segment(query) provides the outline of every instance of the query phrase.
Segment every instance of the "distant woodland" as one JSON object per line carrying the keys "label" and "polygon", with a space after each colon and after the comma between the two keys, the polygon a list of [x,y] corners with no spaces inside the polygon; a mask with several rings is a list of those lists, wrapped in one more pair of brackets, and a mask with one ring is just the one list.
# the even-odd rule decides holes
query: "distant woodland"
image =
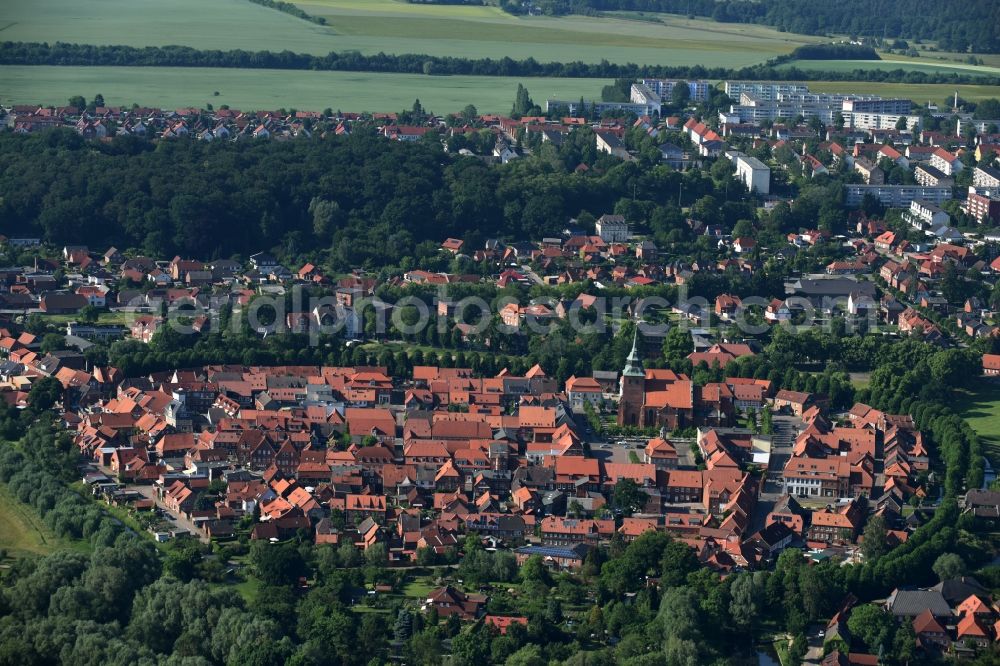
{"label": "distant woodland", "polygon": [[362,54],[355,51],[331,52],[323,56],[288,51],[204,50],[181,46],[141,47],[55,43],[0,42],[0,65],[209,67],[251,69],[273,69],[454,75],[582,78],[656,78],[824,81],[878,81],[921,84],[931,83],[1000,85],[1000,77],[971,73],[911,71],[866,68],[847,71],[800,70],[793,65],[796,58],[831,60],[878,60],[872,48],[833,44],[820,44],[800,47],[793,53],[777,57],[763,64],[737,69],[704,66],[640,65],[633,63],[540,62],[535,59],[445,57],[422,54]]}
{"label": "distant woodland", "polygon": [[501,7],[513,12],[527,11],[529,4],[547,13],[557,14],[625,10],[670,13],[712,18],[721,22],[765,24],[789,32],[813,35],[838,34],[856,36],[933,40],[944,51],[1000,53],[1000,4],[992,0],[951,0],[944,2],[933,0],[799,0],[540,0],[520,3],[501,0]]}
{"label": "distant woodland", "polygon": [[[476,158],[449,158],[436,138],[410,144],[387,140],[368,127],[347,137],[282,142],[255,141],[221,144],[195,141],[159,142],[120,138],[107,145],[91,145],[69,130],[28,136],[0,135],[0,157],[6,166],[0,175],[0,233],[37,234],[61,243],[142,248],[152,256],[194,255],[205,258],[250,253],[281,245],[292,255],[312,247],[330,248],[347,265],[394,262],[413,253],[418,243],[467,233],[500,234],[516,238],[537,238],[557,232],[582,209],[608,213],[638,175],[636,167],[614,166],[601,177],[576,178],[570,169],[578,163],[597,159],[591,132],[575,132],[549,164],[528,162],[493,169]],[[642,176],[662,200],[677,196],[680,173]],[[701,186],[692,180],[683,189],[692,196],[708,193],[712,182]]]}

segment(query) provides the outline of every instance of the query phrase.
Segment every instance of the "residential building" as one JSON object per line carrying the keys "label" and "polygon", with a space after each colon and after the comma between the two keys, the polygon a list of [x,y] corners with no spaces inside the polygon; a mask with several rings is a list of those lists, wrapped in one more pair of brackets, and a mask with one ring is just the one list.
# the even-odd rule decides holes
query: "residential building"
{"label": "residential building", "polygon": [[914,185],[886,185],[848,184],[844,186],[846,197],[845,202],[847,206],[854,207],[860,205],[865,195],[869,193],[887,207],[894,208],[908,208],[913,199],[922,199],[934,204],[939,205],[952,198],[952,187],[929,187]]}
{"label": "residential building", "polygon": [[736,175],[746,186],[749,191],[764,195],[770,194],[770,169],[756,158],[738,152],[731,156],[736,168]]}
{"label": "residential building", "polygon": [[903,219],[916,229],[925,229],[938,227],[942,225],[947,225],[950,221],[950,216],[938,206],[922,199],[915,199],[910,202],[910,207],[903,215]]}
{"label": "residential building", "polygon": [[483,614],[487,600],[483,595],[465,593],[449,585],[435,590],[430,593],[423,605],[423,610],[435,609],[439,617],[447,618],[453,614],[464,620],[475,620]]}
{"label": "residential building", "polygon": [[854,170],[860,173],[866,184],[871,185],[883,185],[885,182],[885,176],[884,171],[869,159],[863,157],[859,157],[855,159]]}
{"label": "residential building", "polygon": [[595,230],[598,236],[607,243],[617,243],[626,242],[630,239],[629,227],[623,215],[604,214],[596,221]]}
{"label": "residential building", "polygon": [[[674,88],[679,82],[675,80],[663,79],[642,79],[639,83],[661,99],[669,102],[673,95]],[[713,85],[710,82],[702,80],[680,82],[686,84],[689,90],[689,99],[693,102],[703,102],[708,100],[710,91]],[[632,101],[637,101],[634,96]]]}
{"label": "residential building", "polygon": [[977,166],[973,172],[973,186],[977,188],[983,188],[993,190],[1000,190],[1000,169],[990,168],[992,167]]}
{"label": "residential building", "polygon": [[928,164],[918,164],[914,170],[914,177],[918,185],[929,187],[952,187],[954,184],[954,178],[945,174],[938,169]]}
{"label": "residential building", "polygon": [[963,211],[978,223],[995,224],[1000,222],[1000,188],[989,190],[970,186],[968,191],[966,200],[962,207]]}
{"label": "residential building", "polygon": [[755,95],[766,100],[776,99],[780,94],[804,94],[809,92],[808,86],[803,84],[784,82],[752,81],[726,81],[723,87],[727,96],[733,99],[739,99],[742,94],[747,93]]}
{"label": "residential building", "polygon": [[964,165],[961,160],[957,155],[939,147],[930,156],[929,164],[938,169],[946,175],[953,176],[963,169]]}
{"label": "residential building", "polygon": [[659,115],[661,105],[657,102],[646,103],[624,102],[605,102],[593,100],[579,100],[572,101],[568,100],[548,99],[546,103],[546,112],[557,108],[564,109],[572,116],[587,115],[592,114],[598,116],[607,111],[632,113],[638,116],[648,115],[646,116]]}
{"label": "residential building", "polygon": [[613,133],[597,131],[595,135],[596,146],[599,151],[624,159],[628,159],[629,155],[624,144],[618,136]]}
{"label": "residential building", "polygon": [[603,399],[603,392],[599,383],[591,377],[579,377],[571,376],[566,382],[565,388],[572,410],[579,413],[584,412],[588,404],[595,408],[598,408]]}

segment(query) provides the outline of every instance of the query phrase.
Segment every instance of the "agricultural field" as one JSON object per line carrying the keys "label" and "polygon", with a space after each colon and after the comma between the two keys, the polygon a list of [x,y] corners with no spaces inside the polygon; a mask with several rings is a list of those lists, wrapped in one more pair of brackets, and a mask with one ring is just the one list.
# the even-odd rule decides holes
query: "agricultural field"
{"label": "agricultural field", "polygon": [[602,87],[611,82],[604,79],[571,79],[455,76],[439,77],[405,74],[192,68],[13,66],[0,68],[0,103],[64,104],[70,95],[79,94],[89,97],[101,92],[108,104],[123,105],[139,104],[170,108],[212,103],[215,107],[225,104],[244,110],[291,108],[321,111],[326,108],[348,111],[395,111],[410,107],[418,97],[425,108],[440,113],[458,111],[468,104],[474,104],[480,112],[510,113],[518,83],[523,82],[534,100],[543,105],[547,97],[569,98],[598,97]]}
{"label": "agricultural field", "polygon": [[[411,4],[400,0],[306,0],[298,4],[305,10],[329,21],[325,27],[243,0],[95,0],[84,4],[67,0],[36,0],[30,3],[0,3],[0,40],[122,44],[136,46],[180,44],[203,49],[287,50],[317,54],[353,50],[365,53],[424,53],[443,56],[535,58],[540,61],[600,61],[737,67],[761,62],[817,39],[754,25],[724,24],[663,14],[619,12],[605,17],[515,17],[488,6]],[[429,109],[439,112],[455,111],[472,102],[482,112],[509,112],[518,81],[524,83],[537,103],[553,97],[572,99],[598,97],[606,79],[528,79],[457,76],[429,78],[421,75],[298,71],[113,67],[0,67],[0,102],[62,104],[72,95],[101,93],[112,105],[136,103],[169,107],[208,103],[246,109],[294,108],[383,111],[409,108],[416,97]],[[849,70],[859,67],[901,67],[927,71],[1000,74],[1000,62],[975,67],[953,61],[912,59],[890,55],[891,62],[799,61],[796,67]],[[816,91],[860,91],[939,101],[954,93],[956,86],[834,82],[809,84]],[[971,100],[1000,96],[998,87],[957,86],[963,98]]]}
{"label": "agricultural field", "polygon": [[465,7],[416,5],[394,0],[306,0],[295,3],[311,14],[324,17],[337,33],[363,53],[370,48],[382,50],[387,39],[393,44],[391,51],[474,57],[533,57],[540,61],[576,61],[595,62],[601,59],[621,63],[721,66],[743,66],[761,62],[815,40],[810,37],[779,32],[762,26],[726,24],[667,15],[635,16],[625,13],[600,18],[577,16],[551,17],[513,17],[494,7]]}
{"label": "agricultural field", "polygon": [[886,56],[881,60],[797,60],[781,65],[785,69],[793,67],[806,71],[816,70],[840,72],[850,72],[858,69],[865,70],[902,70],[906,72],[922,72],[928,74],[957,74],[969,76],[1000,76],[1000,67],[985,65],[973,65],[954,62],[932,61],[923,61],[919,58],[906,59],[898,56]]}
{"label": "agricultural field", "polygon": [[98,0],[82,3],[65,0],[36,0],[32,2],[0,3],[0,39],[13,41],[70,42],[139,46],[176,44],[205,49],[287,50],[317,54],[353,50],[365,53],[421,53],[444,56],[534,58],[540,61],[609,61],[623,63],[722,66],[741,66],[759,63],[816,39],[759,26],[727,24],[662,15],[656,21],[584,17],[513,17],[494,7],[454,6],[411,4],[398,0],[310,0],[298,4],[307,12],[327,19],[329,25],[322,26],[242,0]]}
{"label": "agricultural field", "polygon": [[890,98],[903,98],[910,99],[919,104],[929,101],[941,104],[957,90],[962,98],[971,101],[977,101],[988,98],[1000,98],[1000,86],[957,84],[921,84],[887,83],[867,81],[822,81],[803,81],[813,92],[853,92],[863,94],[875,94]]}
{"label": "agricultural field", "polygon": [[[887,60],[896,60],[928,63],[929,62],[940,62],[946,64],[959,64],[968,65],[966,61],[971,54],[943,51],[919,50],[919,58],[896,53],[881,53],[882,57]],[[1000,54],[990,54],[978,53],[973,56],[987,67],[1000,67]]]}
{"label": "agricultural field", "polygon": [[[518,83],[524,83],[533,99],[543,106],[546,98],[572,99],[597,97],[610,80],[592,79],[454,76],[429,76],[413,74],[220,69],[216,68],[98,67],[11,66],[0,68],[0,103],[15,104],[27,103],[62,104],[74,93],[90,97],[100,92],[110,105],[129,105],[133,103],[171,108],[210,104],[249,110],[292,108],[311,110],[389,111],[409,108],[418,97],[424,107],[439,113],[458,111],[471,102],[481,112],[509,113]],[[808,82],[810,89],[821,92],[849,91],[906,97],[920,103],[930,100],[940,103],[957,89],[962,97],[971,101],[1000,96],[1000,87],[990,86],[931,84],[888,84],[873,82]]]}

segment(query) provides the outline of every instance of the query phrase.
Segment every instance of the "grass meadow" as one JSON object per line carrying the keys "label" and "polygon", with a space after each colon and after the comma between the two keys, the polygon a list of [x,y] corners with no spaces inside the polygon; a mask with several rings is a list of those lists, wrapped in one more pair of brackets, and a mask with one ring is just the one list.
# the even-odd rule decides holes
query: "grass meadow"
{"label": "grass meadow", "polygon": [[833,81],[809,81],[804,83],[814,92],[853,92],[863,94],[875,94],[890,98],[901,98],[910,99],[919,104],[930,101],[940,104],[957,90],[963,99],[977,101],[987,98],[1000,98],[1000,86],[995,86],[964,84],[921,84],[887,83],[867,81]]}
{"label": "grass meadow", "polygon": [[71,95],[80,94],[89,98],[100,92],[110,105],[139,104],[173,108],[210,103],[217,107],[223,104],[242,110],[289,108],[321,111],[326,108],[347,111],[398,111],[411,106],[418,97],[424,107],[438,113],[456,112],[471,102],[482,112],[510,113],[519,81],[524,83],[533,99],[542,104],[547,97],[577,99],[581,96],[598,97],[602,87],[611,81],[603,79],[575,79],[451,76],[443,77],[405,74],[194,68],[14,66],[0,68],[0,103],[64,104]]}
{"label": "grass meadow", "polygon": [[582,17],[513,17],[494,7],[410,4],[399,0],[309,0],[299,5],[310,13],[325,17],[330,25],[322,26],[242,0],[90,0],[84,3],[68,0],[34,0],[30,2],[0,3],[0,40],[161,46],[174,44],[202,48],[292,51],[318,54],[354,50],[364,53],[423,53],[442,56],[535,58],[540,61],[632,62],[642,64],[741,66],[761,62],[815,39],[760,26],[730,25],[662,15],[661,21]]}
{"label": "grass meadow", "polygon": [[959,413],[970,425],[980,437],[984,446],[985,453],[995,468],[1000,467],[1000,384],[982,378],[972,391],[962,395],[958,402]]}
{"label": "grass meadow", "polygon": [[85,548],[86,544],[82,542],[71,543],[55,536],[48,528],[34,509],[20,502],[6,485],[0,485],[0,548],[6,551],[8,557],[16,557],[45,555],[61,547]]}
{"label": "grass meadow", "polygon": [[898,59],[894,56],[884,56],[882,60],[795,60],[781,67],[786,68],[794,67],[806,71],[818,70],[822,71],[849,72],[859,69],[864,70],[902,70],[906,72],[921,72],[929,74],[956,74],[968,76],[1000,76],[1000,67],[986,65],[982,66],[940,61],[924,62],[919,59]]}
{"label": "grass meadow", "polygon": [[[212,103],[216,108],[224,103],[241,110],[292,108],[321,111],[326,108],[347,111],[396,111],[409,108],[417,97],[424,107],[439,113],[458,111],[471,102],[482,112],[509,113],[518,83],[524,83],[533,99],[543,105],[546,98],[576,99],[598,97],[607,79],[587,79],[453,76],[370,73],[227,69],[217,68],[8,66],[0,68],[0,104],[63,104],[75,93],[90,97],[100,92],[110,105],[140,104],[171,108]],[[855,91],[941,102],[957,89],[962,97],[973,101],[989,97],[1000,97],[1000,88],[988,86],[915,85],[868,82],[808,82],[811,89],[818,91]]]}

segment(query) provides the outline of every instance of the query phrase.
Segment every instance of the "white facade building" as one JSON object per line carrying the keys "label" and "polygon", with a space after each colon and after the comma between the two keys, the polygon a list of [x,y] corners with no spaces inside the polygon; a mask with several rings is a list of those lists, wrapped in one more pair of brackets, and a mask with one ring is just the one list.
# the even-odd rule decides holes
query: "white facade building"
{"label": "white facade building", "polygon": [[595,226],[596,233],[605,242],[610,243],[627,242],[629,238],[629,228],[622,215],[613,215],[605,214],[598,219]]}
{"label": "white facade building", "polygon": [[735,165],[737,177],[744,182],[750,192],[755,191],[764,195],[769,194],[770,178],[770,169],[756,158],[738,152],[731,154],[731,158]]}

